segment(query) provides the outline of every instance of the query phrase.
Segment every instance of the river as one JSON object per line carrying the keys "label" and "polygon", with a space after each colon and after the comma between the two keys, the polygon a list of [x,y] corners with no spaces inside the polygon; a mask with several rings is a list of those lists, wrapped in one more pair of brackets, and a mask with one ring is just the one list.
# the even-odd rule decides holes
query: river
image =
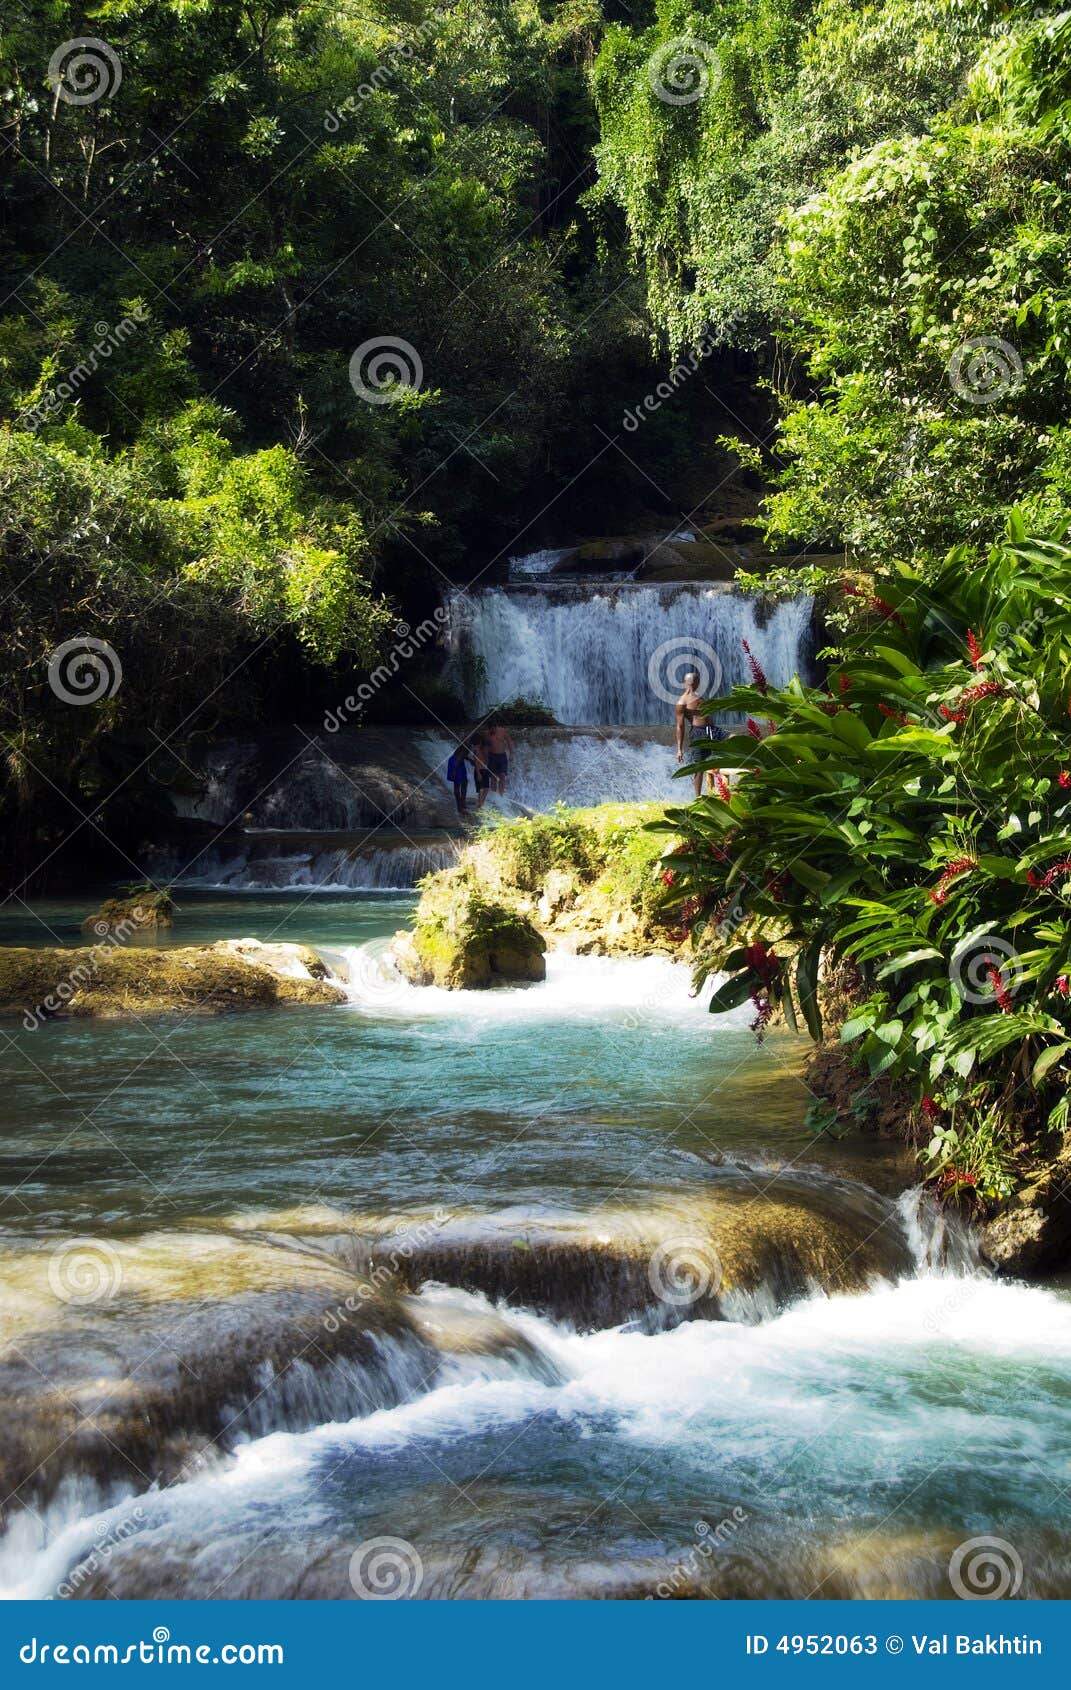
{"label": "river", "polygon": [[[1021,1595],[1071,1594],[1064,1484],[1071,1486],[1071,1303],[1063,1292],[993,1280],[978,1263],[969,1237],[913,1191],[910,1158],[890,1147],[811,1140],[797,1042],[776,1034],[757,1046],[743,1014],[711,1019],[682,970],[666,961],[552,957],[546,985],[479,995],[414,991],[383,969],[383,946],[411,909],[410,897],[218,896],[186,894],[171,942],[250,934],[311,942],[349,991],[345,1005],[212,1019],[11,1024],[3,1032],[0,1077],[7,1103],[0,1271],[7,1327],[0,1367],[4,1496],[0,1586],[6,1595],[75,1597],[942,1596],[958,1588],[965,1542],[993,1536]],[[1,941],[76,943],[85,900],[3,912]]]}

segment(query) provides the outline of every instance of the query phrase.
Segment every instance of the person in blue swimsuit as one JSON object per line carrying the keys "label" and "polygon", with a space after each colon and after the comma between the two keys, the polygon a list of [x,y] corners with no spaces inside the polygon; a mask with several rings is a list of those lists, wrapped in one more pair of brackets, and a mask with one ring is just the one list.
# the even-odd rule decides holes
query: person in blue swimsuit
{"label": "person in blue swimsuit", "polygon": [[472,754],[465,742],[459,742],[449,759],[447,767],[447,779],[453,786],[458,815],[464,815],[467,807],[468,779],[468,762],[473,760]]}

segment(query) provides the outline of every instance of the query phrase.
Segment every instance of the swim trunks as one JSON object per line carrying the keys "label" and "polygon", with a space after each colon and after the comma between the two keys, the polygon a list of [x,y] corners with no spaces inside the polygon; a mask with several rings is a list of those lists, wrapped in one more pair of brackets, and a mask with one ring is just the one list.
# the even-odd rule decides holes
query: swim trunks
{"label": "swim trunks", "polygon": [[508,774],[509,762],[508,754],[491,752],[488,756],[488,763],[491,774],[497,778],[503,778]]}

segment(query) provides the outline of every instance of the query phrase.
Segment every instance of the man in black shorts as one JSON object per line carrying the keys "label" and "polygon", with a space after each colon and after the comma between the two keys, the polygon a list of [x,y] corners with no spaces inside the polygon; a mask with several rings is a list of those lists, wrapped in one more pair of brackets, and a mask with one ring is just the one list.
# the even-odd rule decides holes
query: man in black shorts
{"label": "man in black shorts", "polygon": [[[694,670],[686,674],[684,681],[684,692],[675,707],[677,763],[684,764],[686,747],[693,756],[699,756],[710,744],[724,739],[726,735],[723,729],[708,718],[698,715],[704,699],[699,691],[701,676]],[[692,779],[696,798],[702,794],[703,778],[702,772],[697,772]],[[708,792],[715,789],[714,772],[707,770]]]}
{"label": "man in black shorts", "polygon": [[509,770],[510,758],[513,752],[513,742],[509,730],[493,717],[487,725],[487,759],[494,790],[501,794],[505,794]]}

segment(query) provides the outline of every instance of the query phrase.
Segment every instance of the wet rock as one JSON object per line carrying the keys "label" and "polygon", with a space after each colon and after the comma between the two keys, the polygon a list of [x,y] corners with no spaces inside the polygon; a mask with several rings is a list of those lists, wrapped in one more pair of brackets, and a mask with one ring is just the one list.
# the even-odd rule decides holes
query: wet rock
{"label": "wet rock", "polygon": [[[0,947],[0,1016],[21,1016],[28,1026],[63,1015],[108,1017],[141,1016],[163,1013],[216,1014],[283,1004],[324,1005],[344,1001],[345,992],[322,978],[312,978],[300,963],[298,946],[259,947],[247,957],[227,944],[152,950],[100,944],[88,949]],[[259,953],[289,953],[281,970],[279,956]]]}
{"label": "wet rock", "polygon": [[546,977],[545,941],[529,919],[502,903],[490,901],[462,878],[453,878],[449,872],[434,879],[422,898],[413,932],[396,934],[390,954],[402,974],[415,985],[433,985],[452,990],[486,989],[497,985],[541,981]]}
{"label": "wet rock", "polygon": [[1011,1276],[1045,1275],[1066,1268],[1071,1259],[1071,1158],[1064,1157],[1053,1163],[1008,1200],[982,1230],[981,1245],[984,1256],[998,1272]]}
{"label": "wet rock", "polygon": [[76,1474],[104,1486],[122,1484],[142,1492],[151,1482],[171,1483],[191,1475],[245,1438],[281,1429],[299,1430],[392,1406],[419,1392],[436,1373],[437,1355],[400,1305],[364,1295],[352,1279],[332,1272],[328,1264],[321,1284],[247,1293],[206,1303],[175,1299],[140,1310],[131,1298],[122,1320],[104,1318],[21,1337],[18,1348],[0,1357],[0,1475],[10,1507],[46,1500]]}

